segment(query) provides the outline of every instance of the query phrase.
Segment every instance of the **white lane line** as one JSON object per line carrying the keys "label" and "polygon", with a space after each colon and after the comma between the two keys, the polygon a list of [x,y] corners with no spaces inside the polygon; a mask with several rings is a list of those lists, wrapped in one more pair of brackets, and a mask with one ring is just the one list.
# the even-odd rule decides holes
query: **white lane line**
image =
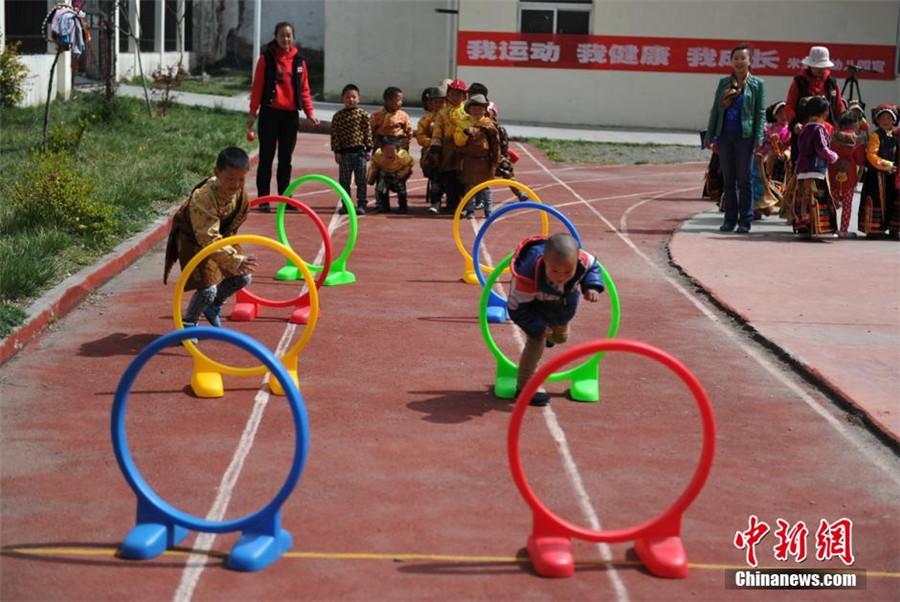
{"label": "white lane line", "polygon": [[[548,405],[542,408],[542,415],[559,452],[562,457],[564,470],[573,489],[579,506],[585,519],[593,530],[602,530],[601,523],[579,472],[564,432],[553,409]],[[616,568],[610,564],[605,572],[616,594],[616,601],[621,602],[629,602],[630,599],[626,588]],[[614,556],[611,547],[605,543],[597,543],[597,548],[603,561],[612,561]],[[522,330],[515,325],[511,325],[514,337],[520,353],[524,347],[525,342]],[[482,245],[479,250],[479,254],[484,254],[487,265],[495,265],[489,251]],[[481,226],[480,219],[470,221],[473,231],[477,233]],[[501,295],[506,296],[498,281],[495,285]]]}
{"label": "white lane line", "polygon": [[[619,230],[602,214],[566,183],[560,179],[550,170],[544,167],[544,171],[558,182],[603,222],[636,254],[652,268],[659,273],[661,277],[690,302],[709,319],[729,338],[772,376],[788,388],[796,395],[814,412],[822,418],[873,464],[883,471],[894,483],[900,485],[900,474],[896,470],[892,461],[887,460],[834,416],[820,403],[807,393],[781,370],[778,365],[765,356],[756,346],[751,345],[736,333],[696,297],[664,271],[663,267],[659,265],[637,247],[627,234]],[[526,147],[523,151],[540,164]],[[674,190],[670,193],[682,192],[684,190]]]}
{"label": "white lane line", "polygon": [[[218,487],[218,492],[211,508],[205,518],[210,521],[221,521],[225,515],[245,461],[251,450],[257,431],[271,395],[265,386],[269,377],[268,372],[263,380],[263,387],[257,393],[254,399],[254,407],[242,433],[239,443]],[[210,557],[207,553],[211,550],[217,534],[200,532],[192,549],[195,551],[188,558],[179,583],[173,598],[173,602],[189,602]],[[275,355],[280,358],[288,350],[297,326],[289,321],[276,347]],[[329,224],[329,234],[333,234],[341,222],[339,215],[334,214]],[[319,250],[314,262],[318,264],[324,258],[324,244]],[[301,294],[307,289],[304,283]]]}

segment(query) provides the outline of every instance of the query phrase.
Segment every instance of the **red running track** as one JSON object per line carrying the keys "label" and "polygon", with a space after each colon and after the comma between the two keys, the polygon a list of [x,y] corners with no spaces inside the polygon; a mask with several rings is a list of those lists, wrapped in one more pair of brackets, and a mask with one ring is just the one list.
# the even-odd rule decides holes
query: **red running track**
{"label": "red running track", "polygon": [[[112,552],[134,523],[134,499],[115,463],[109,438],[109,409],[118,377],[141,347],[172,328],[172,287],[161,284],[163,249],[159,244],[0,369],[2,393],[2,468],[0,598],[7,600],[233,599],[362,600],[896,600],[900,594],[897,459],[864,430],[835,428],[846,420],[840,410],[708,304],[668,263],[667,240],[680,223],[710,205],[698,198],[703,165],[602,167],[552,164],[530,146],[520,145],[519,178],[569,217],[616,282],[623,304],[620,337],[641,340],[667,351],[693,371],[711,397],[718,428],[717,455],[706,487],[684,516],[682,535],[692,569],[687,580],[659,580],[641,568],[628,543],[602,546],[575,541],[576,575],[566,580],[540,579],[522,557],[532,518],[510,477],[505,442],[513,403],[492,397],[493,359],[482,343],[476,319],[478,287],[460,283],[463,265],[451,237],[449,217],[427,215],[422,179],[412,181],[411,215],[367,215],[361,219],[358,245],[348,264],[358,283],[322,290],[320,325],[300,359],[299,374],[311,425],[311,454],[298,488],[283,509],[284,526],[294,534],[294,550],[261,573],[241,574],[225,570],[222,559],[236,536],[191,536],[174,552],[144,563],[117,559]],[[701,432],[693,398],[675,377],[646,360],[610,355],[602,361],[601,404],[567,402],[562,384],[550,386],[555,399],[548,409],[528,411],[522,430],[523,465],[532,487],[554,512],[587,528],[619,529],[646,520],[666,508],[690,480],[699,454]],[[190,359],[182,348],[174,348],[152,360],[137,381],[129,405],[128,435],[137,464],[148,481],[172,504],[200,516],[236,518],[265,504],[283,482],[292,443],[288,409],[281,398],[267,396],[258,379],[225,378],[226,397],[200,400],[189,394]],[[775,529],[777,518],[809,526],[807,561],[775,559],[771,531],[756,548],[761,566],[786,568],[843,568],[841,559],[817,560],[814,534],[821,520],[852,519],[854,567],[868,571],[865,590],[735,590],[726,588],[726,569],[746,568],[745,552],[732,543],[753,514]],[[300,335],[287,327],[285,310],[265,310],[256,322],[228,324],[275,349]],[[495,263],[538,226],[536,216],[505,219],[488,235],[485,252]],[[301,135],[295,173],[336,173],[325,136]],[[573,327],[572,344],[603,337],[609,317],[607,298],[582,307]],[[268,297],[294,295],[298,285],[270,280],[282,259],[261,249],[262,266],[253,288]],[[290,215],[288,229],[301,256],[314,258],[319,250],[317,232],[300,216]],[[311,186],[296,195],[330,221],[337,204],[334,194]],[[274,216],[254,213],[241,233],[274,235]],[[517,352],[516,330],[500,324],[494,334],[509,355]],[[203,348],[221,359],[230,351],[211,342]],[[346,224],[334,230],[336,250],[346,235]],[[475,231],[466,221],[462,234],[470,245]],[[498,202],[512,196],[495,189]]]}

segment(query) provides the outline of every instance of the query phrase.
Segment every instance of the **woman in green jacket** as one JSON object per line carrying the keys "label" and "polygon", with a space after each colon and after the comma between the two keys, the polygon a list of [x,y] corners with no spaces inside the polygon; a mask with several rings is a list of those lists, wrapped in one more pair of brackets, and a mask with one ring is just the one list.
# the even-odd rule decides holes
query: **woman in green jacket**
{"label": "woman in green jacket", "polygon": [[731,50],[732,74],[719,81],[707,128],[707,144],[718,153],[723,177],[723,199],[725,210],[725,218],[720,230],[727,233],[737,228],[737,233],[749,233],[754,215],[751,182],[751,168],[755,149],[763,142],[765,107],[765,82],[750,73],[751,61],[751,48],[746,45],[739,45]]}

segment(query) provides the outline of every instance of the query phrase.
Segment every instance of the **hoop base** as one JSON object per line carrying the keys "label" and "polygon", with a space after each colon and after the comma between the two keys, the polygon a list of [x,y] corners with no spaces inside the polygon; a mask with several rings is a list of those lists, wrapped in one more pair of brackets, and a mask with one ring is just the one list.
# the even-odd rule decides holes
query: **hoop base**
{"label": "hoop base", "polygon": [[292,547],[293,543],[291,534],[286,529],[280,529],[278,536],[247,532],[242,533],[232,548],[227,558],[226,565],[229,569],[246,572],[252,572],[262,570],[273,563]]}
{"label": "hoop base", "polygon": [[689,571],[688,562],[681,538],[677,536],[662,537],[661,535],[635,539],[634,549],[640,560],[653,575],[665,578],[687,578]]}
{"label": "hoop base", "polygon": [[[270,373],[269,388],[270,393],[279,396],[284,396],[285,394],[284,390],[279,381]],[[287,368],[287,371],[292,380],[299,390],[299,383],[298,374],[296,369]]]}
{"label": "hoop base", "polygon": [[136,523],[124,540],[118,552],[119,556],[130,559],[143,560],[157,557],[186,538],[188,533],[187,529],[173,522],[155,508],[139,498],[137,502]]}
{"label": "hoop base", "polygon": [[188,533],[187,529],[171,523],[138,523],[127,535],[118,551],[119,556],[127,559],[142,560],[154,558],[159,556],[185,539]]}
{"label": "hoop base", "polygon": [[234,321],[251,321],[258,317],[260,311],[260,307],[257,303],[239,302],[235,304],[235,305],[229,317],[229,320]]}
{"label": "hoop base", "polygon": [[572,379],[569,394],[573,401],[584,403],[595,403],[599,401],[600,394],[599,391],[599,380],[596,378],[590,378],[586,379]]}
{"label": "hoop base", "polygon": [[[294,308],[289,321],[295,324],[307,324],[310,316],[310,307],[306,305]],[[321,317],[321,311],[318,312],[318,317]]]}
{"label": "hoop base", "polygon": [[302,278],[299,268],[289,261],[288,264],[281,268],[276,272],[275,279],[280,280],[291,281],[298,280]]}
{"label": "hoop base", "polygon": [[195,362],[194,370],[191,377],[190,384],[192,390],[197,397],[204,398],[219,398],[224,396],[224,387],[221,373],[202,368]]}
{"label": "hoop base", "polygon": [[324,284],[326,286],[334,286],[356,283],[356,277],[353,273],[346,270],[335,270],[333,266],[332,270],[326,278]]}
{"label": "hoop base", "polygon": [[494,388],[494,393],[496,397],[503,399],[514,399],[516,396],[518,370],[517,366],[504,363],[498,361],[496,365],[496,374]]}
{"label": "hoop base", "polygon": [[505,323],[508,318],[508,313],[506,301],[492,290],[489,294],[488,304],[486,310],[486,318],[489,323]]}
{"label": "hoop base", "polygon": [[528,539],[527,548],[529,557],[535,570],[540,576],[554,578],[567,578],[573,576],[575,571],[571,540],[567,537],[549,536],[536,536],[532,534]]}

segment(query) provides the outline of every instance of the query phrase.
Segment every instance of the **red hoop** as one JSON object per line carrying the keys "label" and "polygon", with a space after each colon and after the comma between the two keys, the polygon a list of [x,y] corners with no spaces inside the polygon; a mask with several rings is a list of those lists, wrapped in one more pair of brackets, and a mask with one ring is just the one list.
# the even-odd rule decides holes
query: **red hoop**
{"label": "red hoop", "polygon": [[[580,344],[553,358],[543,365],[528,382],[519,396],[513,411],[508,437],[508,453],[512,475],[516,485],[533,512],[535,526],[540,525],[544,531],[563,537],[572,537],[592,542],[620,542],[655,536],[666,536],[677,535],[680,531],[681,515],[699,494],[710,472],[715,451],[715,425],[711,405],[705,392],[697,379],[683,364],[663,351],[641,342],[624,339],[607,339]],[[601,531],[588,530],[572,524],[557,516],[540,501],[528,485],[521,464],[519,449],[519,439],[522,421],[530,400],[547,377],[564,365],[584,356],[611,351],[626,351],[649,357],[669,368],[686,384],[696,399],[703,425],[703,446],[698,465],[692,479],[682,494],[664,513],[642,524],[624,529]]]}
{"label": "red hoop", "polygon": [[[314,210],[302,202],[289,197],[277,195],[270,195],[251,200],[250,207],[252,208],[262,203],[274,202],[287,204],[296,208],[308,216],[316,226],[322,236],[325,247],[325,253],[324,266],[318,278],[315,282],[316,290],[320,289],[328,275],[332,257],[332,248],[330,236],[324,223]],[[282,301],[273,301],[259,297],[245,288],[238,292],[239,298],[235,299],[239,302],[247,302],[274,308],[297,307],[308,306],[309,291],[293,299]]]}

